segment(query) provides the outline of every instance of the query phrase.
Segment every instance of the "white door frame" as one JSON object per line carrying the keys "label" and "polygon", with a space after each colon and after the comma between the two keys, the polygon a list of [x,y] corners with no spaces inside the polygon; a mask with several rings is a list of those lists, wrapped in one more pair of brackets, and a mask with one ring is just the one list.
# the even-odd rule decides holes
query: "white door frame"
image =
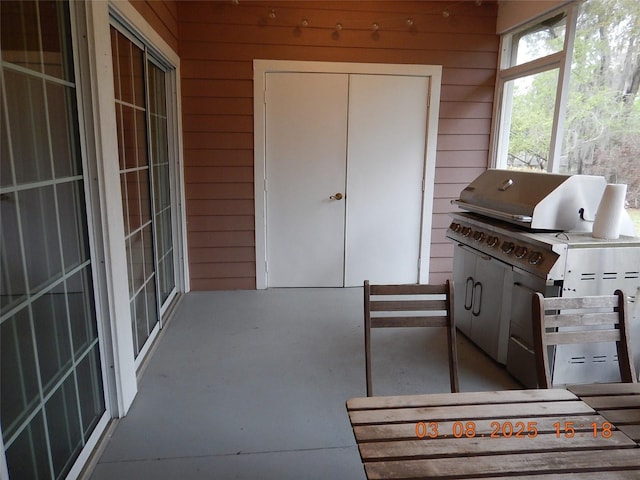
{"label": "white door frame", "polygon": [[429,107],[428,111],[425,154],[425,182],[423,190],[423,212],[421,230],[421,256],[419,262],[419,283],[427,283],[429,278],[429,264],[431,237],[431,221],[433,209],[433,188],[435,181],[435,166],[441,83],[442,75],[442,66],[424,65],[325,62],[269,60],[253,60],[254,82],[254,166],[256,277],[256,289],[264,289],[268,287],[266,264],[267,259],[266,248],[266,207],[265,184],[266,160],[266,106],[265,102],[266,74],[276,72],[339,73],[352,74],[405,75],[430,77]]}
{"label": "white door frame", "polygon": [[129,306],[128,279],[117,153],[117,134],[115,110],[110,29],[112,16],[116,17],[129,26],[157,50],[158,54],[175,68],[175,87],[177,125],[172,126],[177,135],[177,144],[171,146],[177,162],[176,171],[177,202],[176,217],[179,241],[176,247],[176,254],[182,262],[178,277],[179,289],[186,292],[189,288],[186,251],[186,231],[183,170],[180,98],[180,57],[129,2],[111,0],[102,2],[85,2],[87,13],[86,23],[87,33],[88,64],[86,68],[89,73],[87,95],[91,104],[91,115],[86,118],[94,133],[89,148],[95,168],[97,215],[94,221],[99,223],[103,238],[97,239],[102,256],[106,286],[104,298],[107,325],[103,326],[110,344],[106,346],[108,361],[104,365],[114,365],[111,370],[106,368],[108,397],[110,401],[110,415],[115,418],[125,416],[138,391]]}

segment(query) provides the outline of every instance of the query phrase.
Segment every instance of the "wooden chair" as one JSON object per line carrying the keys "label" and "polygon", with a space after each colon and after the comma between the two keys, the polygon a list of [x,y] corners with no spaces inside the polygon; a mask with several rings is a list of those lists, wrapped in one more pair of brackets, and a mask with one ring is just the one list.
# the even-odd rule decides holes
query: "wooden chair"
{"label": "wooden chair", "polygon": [[456,332],[453,319],[453,283],[448,281],[441,285],[370,285],[369,281],[364,281],[364,317],[367,397],[373,395],[371,367],[371,328],[410,327],[443,327],[447,329],[449,369],[451,392],[459,392],[457,368]]}
{"label": "wooden chair", "polygon": [[[622,291],[616,290],[614,295],[602,296],[566,297],[545,297],[538,292],[533,297],[533,333],[536,356],[536,365],[539,388],[548,388],[552,387],[547,346],[571,344],[616,342],[619,366],[622,383],[636,383],[637,379],[628,337],[629,327],[626,314],[626,298]],[[580,327],[580,329],[567,330],[560,327]],[[604,330],[602,326],[611,326]]]}

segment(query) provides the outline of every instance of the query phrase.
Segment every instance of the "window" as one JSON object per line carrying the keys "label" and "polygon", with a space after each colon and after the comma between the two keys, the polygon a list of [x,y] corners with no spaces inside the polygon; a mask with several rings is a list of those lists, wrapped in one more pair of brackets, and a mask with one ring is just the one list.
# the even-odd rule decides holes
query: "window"
{"label": "window", "polygon": [[82,160],[76,94],[76,76],[73,63],[69,3],[56,1],[23,2],[1,1],[2,36],[0,83],[0,346],[0,414],[3,452],[10,478],[65,478],[106,411],[92,273],[94,266],[89,247],[87,211],[85,203],[85,174]]}
{"label": "window", "polygon": [[560,172],[604,175],[611,183],[627,183],[629,190],[628,200],[636,208],[640,208],[640,117],[640,98],[637,93],[640,82],[640,3],[636,2],[590,0],[583,5],[577,21],[561,155],[559,162]]}
{"label": "window", "polygon": [[556,102],[556,90],[559,68],[553,69],[518,78],[505,82],[505,89],[511,96],[512,113],[509,126],[507,144],[509,149],[505,149],[507,165],[513,168],[525,168],[546,169],[552,139],[554,106]]}
{"label": "window", "polygon": [[494,139],[493,157],[497,168],[521,168],[572,174],[602,175],[611,183],[628,184],[627,197],[628,211],[640,229],[640,107],[638,92],[640,82],[640,2],[624,0],[588,0],[579,5],[572,5],[516,32],[505,34],[502,39],[501,67],[497,81],[498,117]]}
{"label": "window", "polygon": [[501,69],[498,80],[498,97],[501,108],[499,116],[500,126],[497,136],[496,165],[502,168],[519,168],[545,170],[552,168],[551,158],[555,147],[554,133],[558,128],[558,119],[555,114],[560,96],[559,87],[562,76],[561,72],[567,55],[567,16],[563,13],[555,14],[521,31],[502,37]]}
{"label": "window", "polygon": [[566,16],[565,12],[561,12],[513,35],[510,62],[510,66],[514,66],[523,64],[539,58],[546,57],[555,53],[561,53],[564,49],[564,45],[566,29]]}

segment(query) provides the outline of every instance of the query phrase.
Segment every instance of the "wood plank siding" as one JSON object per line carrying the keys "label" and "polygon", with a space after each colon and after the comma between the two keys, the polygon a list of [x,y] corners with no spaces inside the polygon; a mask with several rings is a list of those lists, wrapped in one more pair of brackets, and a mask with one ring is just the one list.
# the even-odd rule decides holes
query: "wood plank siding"
{"label": "wood plank siding", "polygon": [[130,0],[130,2],[162,38],[174,51],[178,52],[178,9],[176,0]]}
{"label": "wood plank siding", "polygon": [[[252,63],[254,59],[425,64],[443,66],[442,96],[440,108],[430,280],[439,283],[451,277],[453,248],[444,236],[448,223],[449,200],[457,197],[461,189],[487,167],[490,129],[499,40],[495,32],[497,12],[496,2],[452,1],[240,1],[236,4],[230,0],[222,2],[177,2],[179,25],[179,51],[182,69],[182,100],[189,256],[192,289],[196,290],[255,289],[255,247],[253,175],[253,79]],[[373,23],[380,25],[376,32],[372,27]],[[304,18],[309,25],[301,26]],[[335,30],[338,22],[343,29]]]}

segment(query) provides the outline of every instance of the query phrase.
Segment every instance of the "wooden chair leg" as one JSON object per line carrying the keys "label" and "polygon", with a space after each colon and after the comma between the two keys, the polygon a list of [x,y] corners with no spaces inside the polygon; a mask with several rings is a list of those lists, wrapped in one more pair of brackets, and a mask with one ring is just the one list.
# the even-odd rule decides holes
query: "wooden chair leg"
{"label": "wooden chair leg", "polygon": [[371,365],[371,323],[369,299],[370,299],[370,286],[369,281],[365,281],[364,288],[364,327],[365,349],[366,389],[366,394],[368,397],[373,396]]}
{"label": "wooden chair leg", "polygon": [[446,281],[448,293],[447,297],[449,309],[449,319],[447,331],[448,343],[449,368],[451,393],[459,392],[458,366],[457,363],[457,339],[454,321],[453,318],[454,292],[453,283],[449,281]]}
{"label": "wooden chair leg", "polygon": [[629,383],[637,383],[638,380],[635,368],[629,340],[629,326],[626,308],[627,306],[625,294],[619,289],[614,293],[618,298],[618,304],[619,328],[621,332],[621,340],[616,344],[617,350],[620,373],[622,382]]}

